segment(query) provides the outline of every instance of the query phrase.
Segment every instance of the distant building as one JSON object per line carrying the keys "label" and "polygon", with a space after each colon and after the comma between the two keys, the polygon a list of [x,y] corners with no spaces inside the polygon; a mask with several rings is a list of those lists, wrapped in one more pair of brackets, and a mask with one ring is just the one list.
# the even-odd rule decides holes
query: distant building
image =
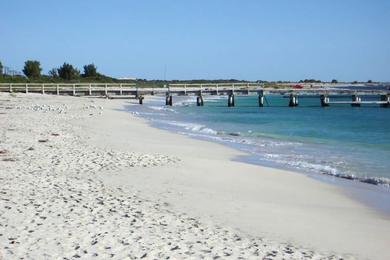
{"label": "distant building", "polygon": [[137,78],[133,77],[122,77],[117,79],[121,80],[137,80]]}

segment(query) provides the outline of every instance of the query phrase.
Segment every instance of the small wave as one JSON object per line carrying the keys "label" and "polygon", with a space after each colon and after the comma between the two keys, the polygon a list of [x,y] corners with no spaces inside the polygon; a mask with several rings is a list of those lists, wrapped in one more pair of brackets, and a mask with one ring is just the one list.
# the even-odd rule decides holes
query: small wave
{"label": "small wave", "polygon": [[328,175],[337,176],[339,175],[338,170],[330,165],[322,164],[311,163],[303,161],[290,161],[289,164],[298,168],[308,169],[319,173]]}
{"label": "small wave", "polygon": [[161,111],[165,111],[176,112],[174,109],[163,106],[149,106],[147,107],[153,110]]}
{"label": "small wave", "polygon": [[158,111],[162,110],[165,110],[165,107],[161,106],[149,106],[149,108],[155,110],[160,110]]}
{"label": "small wave", "polygon": [[276,158],[280,158],[280,155],[276,154],[271,154],[267,153],[263,155],[265,156],[263,157],[269,158],[273,158],[271,159]]}
{"label": "small wave", "polygon": [[205,127],[204,125],[191,123],[185,123],[173,121],[167,123],[174,126],[182,127],[186,130],[194,132],[200,132],[206,134],[216,135],[219,134],[218,131],[215,130],[210,128]]}
{"label": "small wave", "polygon": [[263,156],[273,162],[290,165],[295,168],[302,169],[321,174],[335,177],[370,184],[384,186],[390,188],[390,178],[383,177],[379,177],[357,176],[353,174],[344,173],[333,167],[329,165],[323,164],[319,164],[311,163],[304,161],[285,160],[281,159],[281,155],[275,154],[266,154]]}
{"label": "small wave", "polygon": [[359,181],[360,182],[369,184],[378,185],[384,186],[389,188],[390,186],[390,179],[385,177],[362,177],[356,176],[352,174],[336,173],[334,174],[326,172],[320,172],[323,174],[330,175],[341,178],[349,180]]}

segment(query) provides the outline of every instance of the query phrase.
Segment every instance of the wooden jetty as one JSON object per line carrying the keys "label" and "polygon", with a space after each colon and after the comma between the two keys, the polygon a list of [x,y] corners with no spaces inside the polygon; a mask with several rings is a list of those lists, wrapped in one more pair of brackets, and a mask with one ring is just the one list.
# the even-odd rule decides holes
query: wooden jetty
{"label": "wooden jetty", "polygon": [[[0,83],[0,92],[21,93],[35,93],[61,95],[84,96],[95,96],[111,98],[137,98],[142,105],[145,96],[152,95],[164,95],[166,99],[165,105],[172,106],[174,102],[173,96],[196,96],[196,102],[197,106],[204,106],[204,96],[210,95],[227,96],[227,104],[230,108],[235,106],[235,97],[239,96],[258,95],[258,107],[265,107],[266,95],[277,94],[289,97],[289,107],[297,107],[301,98],[315,97],[319,99],[319,104],[324,107],[340,104],[349,104],[352,106],[358,106],[370,104],[385,107],[390,107],[390,90],[370,90],[364,89],[358,90],[354,90],[338,88],[321,87],[297,89],[291,88],[265,88],[263,84],[257,83],[206,83],[198,84],[194,83],[188,84],[170,84],[164,87],[157,88],[139,87],[134,83],[26,83]],[[365,98],[369,96],[377,96],[378,100],[369,100]],[[340,98],[349,98],[350,100],[340,100]]]}

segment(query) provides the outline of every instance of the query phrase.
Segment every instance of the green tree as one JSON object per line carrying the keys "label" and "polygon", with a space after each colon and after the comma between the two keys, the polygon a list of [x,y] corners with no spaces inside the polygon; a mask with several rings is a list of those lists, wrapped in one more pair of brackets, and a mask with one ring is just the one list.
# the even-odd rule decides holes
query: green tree
{"label": "green tree", "polygon": [[73,67],[73,65],[66,63],[65,63],[58,69],[58,73],[59,77],[65,80],[73,80],[79,78],[80,74],[79,70]]}
{"label": "green tree", "polygon": [[3,66],[0,60],[0,78],[3,77]]}
{"label": "green tree", "polygon": [[368,80],[367,83],[372,83],[372,80]]}
{"label": "green tree", "polygon": [[311,79],[304,79],[306,80],[301,80],[298,82],[303,83],[321,83],[321,80]]}
{"label": "green tree", "polygon": [[334,84],[339,82],[335,79],[332,79],[331,83],[335,83]]}
{"label": "green tree", "polygon": [[36,79],[40,78],[42,69],[41,69],[39,61],[32,60],[28,60],[27,62],[26,60],[23,71],[24,75],[30,79]]}
{"label": "green tree", "polygon": [[56,68],[52,68],[54,69],[51,69],[48,73],[51,78],[58,78],[59,77],[58,74],[58,69]]}
{"label": "green tree", "polygon": [[93,64],[89,64],[84,66],[84,70],[83,77],[96,77],[97,75],[97,67]]}

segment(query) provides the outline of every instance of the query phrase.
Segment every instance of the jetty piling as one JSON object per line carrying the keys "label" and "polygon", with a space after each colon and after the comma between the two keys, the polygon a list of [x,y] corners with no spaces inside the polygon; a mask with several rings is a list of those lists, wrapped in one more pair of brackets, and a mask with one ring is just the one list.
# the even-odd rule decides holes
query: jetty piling
{"label": "jetty piling", "polygon": [[138,98],[140,106],[141,104],[142,106],[144,98],[141,94]]}
{"label": "jetty piling", "polygon": [[204,102],[203,97],[201,94],[197,96],[197,101],[196,99],[197,106],[204,106]]}
{"label": "jetty piling", "polygon": [[264,93],[263,91],[259,91],[258,94],[258,103],[259,107],[263,107],[264,105]]}
{"label": "jetty piling", "polygon": [[361,105],[361,99],[358,95],[354,94],[353,96],[352,94],[352,101],[351,106],[356,107],[360,107]]}
{"label": "jetty piling", "polygon": [[165,102],[166,100],[165,105],[168,106],[169,104],[169,96],[167,93],[166,98],[166,99]]}
{"label": "jetty piling", "polygon": [[289,107],[294,107],[298,106],[298,96],[295,94],[291,94],[290,97],[289,103]]}
{"label": "jetty piling", "polygon": [[326,95],[321,95],[320,99],[321,101],[321,106],[324,107],[328,107],[329,105],[329,97]]}
{"label": "jetty piling", "polygon": [[233,92],[230,94],[229,93],[228,100],[228,107],[234,107],[235,105],[235,98]]}
{"label": "jetty piling", "polygon": [[385,103],[383,103],[381,105],[381,107],[390,107],[390,94],[386,94],[388,95],[381,95],[381,101]]}
{"label": "jetty piling", "polygon": [[172,106],[173,104],[173,100],[172,95],[168,94],[166,96],[166,106]]}

